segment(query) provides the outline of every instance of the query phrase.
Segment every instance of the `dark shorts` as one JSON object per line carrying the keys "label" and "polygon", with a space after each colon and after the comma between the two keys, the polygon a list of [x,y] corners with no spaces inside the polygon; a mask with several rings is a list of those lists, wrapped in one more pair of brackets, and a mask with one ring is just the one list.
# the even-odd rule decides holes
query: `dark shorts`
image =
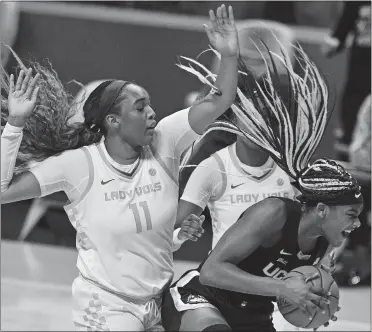
{"label": "dark shorts", "polygon": [[185,311],[206,307],[214,308],[218,310],[232,329],[235,331],[252,331],[274,332],[275,330],[272,321],[272,309],[266,309],[264,313],[258,309],[256,310],[247,307],[245,302],[233,303],[229,300],[218,295],[213,290],[213,288],[202,285],[199,280],[199,272],[195,270],[187,272],[165,292],[163,296],[162,313],[162,322],[166,331],[179,331],[182,316]]}

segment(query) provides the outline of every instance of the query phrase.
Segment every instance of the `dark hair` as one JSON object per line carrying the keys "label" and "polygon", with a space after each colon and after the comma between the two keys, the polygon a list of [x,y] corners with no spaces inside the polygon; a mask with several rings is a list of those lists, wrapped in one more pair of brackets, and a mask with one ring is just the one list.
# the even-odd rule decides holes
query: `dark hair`
{"label": "dark hair", "polygon": [[[254,143],[266,151],[285,172],[295,180],[297,187],[309,201],[320,199],[328,202],[337,196],[337,200],[347,192],[355,193],[359,188],[355,179],[340,166],[323,158],[309,167],[309,162],[315,151],[323,135],[333,109],[328,108],[328,87],[321,73],[300,46],[293,46],[296,53],[294,57],[303,74],[299,75],[294,70],[290,58],[285,48],[281,46],[281,56],[271,52],[265,43],[261,41],[268,54],[267,60],[261,52],[266,68],[266,74],[257,80],[252,72],[240,61],[240,79],[237,91],[237,97],[231,108],[234,113],[244,125],[244,130],[239,128],[232,122],[219,119],[208,130],[224,130],[242,133]],[[272,58],[279,57],[286,71],[286,75],[280,75]],[[183,65],[184,69],[200,78],[201,74]],[[200,79],[204,81],[216,77],[207,72],[207,76]]]}
{"label": "dark hair", "polygon": [[355,203],[363,201],[363,197],[360,195],[361,189],[356,179],[351,176],[342,166],[331,160],[324,158],[317,160],[312,164],[302,170],[294,184],[302,193],[298,198],[299,200],[308,205],[316,205],[319,201],[330,205],[341,205]]}
{"label": "dark hair", "polygon": [[[84,105],[84,109],[85,123],[71,123],[71,118],[75,115],[76,107],[79,101],[74,102],[73,96],[66,90],[49,62],[44,65],[34,61],[27,61],[27,67],[33,68],[33,74],[39,73],[40,77],[38,82],[39,90],[37,104],[32,114],[28,119],[23,130],[23,137],[17,157],[18,164],[15,170],[16,173],[28,169],[30,162],[34,161],[39,162],[64,151],[73,149],[99,142],[102,138],[104,131],[95,130],[88,125],[96,118],[101,110],[99,102],[106,87],[112,83],[112,81],[103,82],[94,90]],[[7,121],[9,114],[7,99],[9,90],[9,78],[3,67],[2,69],[1,84],[1,93],[3,98],[1,105],[1,124],[3,129]],[[16,71],[27,68],[12,49],[11,51],[18,63]],[[115,105],[116,96],[111,104],[111,110],[114,111]],[[110,93],[103,104],[107,107],[110,97]]]}
{"label": "dark hair", "polygon": [[107,134],[107,130],[104,121],[107,114],[113,113],[117,113],[118,109],[115,107],[119,96],[122,92],[125,87],[130,82],[118,80],[109,80],[102,83],[94,89],[87,99],[83,106],[84,120],[85,125],[94,132],[98,133]]}

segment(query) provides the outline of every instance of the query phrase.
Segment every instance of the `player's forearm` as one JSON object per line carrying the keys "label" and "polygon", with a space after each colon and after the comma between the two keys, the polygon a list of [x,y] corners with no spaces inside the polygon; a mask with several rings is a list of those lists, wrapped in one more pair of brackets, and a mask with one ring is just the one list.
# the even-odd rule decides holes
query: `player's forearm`
{"label": "player's forearm", "polygon": [[10,122],[6,125],[1,136],[1,192],[5,192],[8,188],[9,184],[13,177],[14,169],[18,152],[22,139],[22,127],[13,122],[11,126]]}
{"label": "player's forearm", "polygon": [[204,100],[191,107],[189,115],[189,121],[190,125],[197,134],[202,134],[205,130],[213,121],[224,113],[231,105],[234,102],[236,94],[238,78],[238,55],[226,57],[222,56],[221,58],[219,71],[214,86],[220,90],[221,94],[217,93],[211,93],[204,98]]}
{"label": "player's forearm", "polygon": [[219,263],[217,264],[207,261],[202,268],[200,275],[200,282],[206,285],[236,292],[262,296],[281,296],[285,290],[285,283],[281,280],[265,277],[256,276],[245,272],[232,263]]}

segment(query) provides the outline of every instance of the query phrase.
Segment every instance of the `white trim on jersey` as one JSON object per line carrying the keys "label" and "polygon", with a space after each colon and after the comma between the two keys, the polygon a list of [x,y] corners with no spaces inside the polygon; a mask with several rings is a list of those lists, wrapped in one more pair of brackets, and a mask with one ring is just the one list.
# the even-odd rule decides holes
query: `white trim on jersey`
{"label": "white trim on jersey", "polygon": [[184,286],[188,283],[195,277],[199,276],[200,274],[198,271],[194,270],[189,272],[184,276],[180,278],[174,287],[170,288],[170,293],[172,297],[175,306],[178,311],[183,311],[187,310],[200,308],[207,307],[213,308],[218,310],[216,307],[209,303],[197,303],[193,304],[189,303],[184,303],[181,298],[181,294],[179,293],[178,288]]}
{"label": "white trim on jersey", "polygon": [[75,207],[77,205],[82,202],[89,192],[94,182],[94,169],[93,160],[88,148],[88,147],[85,146],[81,148],[87,158],[89,171],[88,183],[82,195],[75,201],[71,203],[64,206],[64,208],[68,216],[70,215],[68,211]]}

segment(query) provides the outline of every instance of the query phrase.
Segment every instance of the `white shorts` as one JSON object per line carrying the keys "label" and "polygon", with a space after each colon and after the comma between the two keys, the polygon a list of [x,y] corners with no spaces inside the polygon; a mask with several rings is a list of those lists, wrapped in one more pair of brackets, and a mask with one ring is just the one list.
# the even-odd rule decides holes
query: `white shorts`
{"label": "white shorts", "polygon": [[101,288],[80,276],[74,280],[72,287],[73,303],[72,316],[76,331],[158,331],[165,331],[161,324],[161,302],[162,298],[160,295],[144,303],[139,303],[134,300],[125,299],[119,295],[108,291]]}

